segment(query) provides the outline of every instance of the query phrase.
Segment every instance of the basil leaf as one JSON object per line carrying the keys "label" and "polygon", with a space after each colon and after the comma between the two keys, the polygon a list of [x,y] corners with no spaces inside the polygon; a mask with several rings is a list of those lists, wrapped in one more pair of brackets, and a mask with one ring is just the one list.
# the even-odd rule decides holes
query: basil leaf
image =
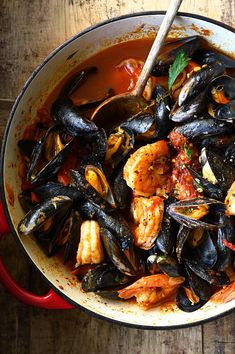
{"label": "basil leaf", "polygon": [[169,90],[170,90],[174,83],[176,79],[179,75],[184,69],[188,64],[191,58],[187,57],[183,50],[182,50],[178,52],[174,61],[172,65],[170,66],[169,71],[168,86]]}

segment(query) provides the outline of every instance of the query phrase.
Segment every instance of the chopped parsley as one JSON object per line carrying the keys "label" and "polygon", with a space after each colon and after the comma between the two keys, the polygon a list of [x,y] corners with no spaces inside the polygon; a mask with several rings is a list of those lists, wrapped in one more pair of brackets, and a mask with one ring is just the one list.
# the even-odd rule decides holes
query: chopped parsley
{"label": "chopped parsley", "polygon": [[193,152],[191,148],[190,150],[189,146],[188,148],[186,144],[184,144],[184,151],[188,159],[191,160],[192,158]]}

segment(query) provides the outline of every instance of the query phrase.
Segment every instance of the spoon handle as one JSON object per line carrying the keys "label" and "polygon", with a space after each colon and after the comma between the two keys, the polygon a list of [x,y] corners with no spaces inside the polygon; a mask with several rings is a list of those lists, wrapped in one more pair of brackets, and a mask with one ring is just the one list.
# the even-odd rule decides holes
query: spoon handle
{"label": "spoon handle", "polygon": [[144,65],[135,87],[132,93],[135,96],[141,96],[145,87],[145,86],[150,74],[156,59],[158,55],[171,26],[179,8],[183,0],[172,0],[165,15],[153,44]]}

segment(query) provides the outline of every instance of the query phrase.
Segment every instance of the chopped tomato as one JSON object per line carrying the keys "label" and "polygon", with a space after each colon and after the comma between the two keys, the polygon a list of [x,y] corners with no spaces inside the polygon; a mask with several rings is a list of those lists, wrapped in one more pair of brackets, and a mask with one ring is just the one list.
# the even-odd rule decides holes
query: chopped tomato
{"label": "chopped tomato", "polygon": [[227,241],[225,238],[223,241],[224,245],[234,251],[235,251],[235,244],[232,243]]}
{"label": "chopped tomato", "polygon": [[68,156],[64,163],[60,169],[57,175],[58,181],[66,186],[69,185],[70,181],[71,181],[70,174],[70,170],[73,169],[77,169],[79,163],[77,154],[73,149]]}

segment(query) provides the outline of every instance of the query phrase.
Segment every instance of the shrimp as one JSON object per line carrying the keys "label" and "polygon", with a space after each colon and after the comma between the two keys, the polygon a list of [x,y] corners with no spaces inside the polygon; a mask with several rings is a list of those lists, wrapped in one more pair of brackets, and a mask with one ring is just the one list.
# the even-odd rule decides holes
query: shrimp
{"label": "shrimp", "polygon": [[102,245],[100,237],[100,229],[99,225],[96,221],[92,220],[87,220],[82,223],[81,228],[81,232],[80,241],[78,247],[77,255],[76,260],[77,262],[75,267],[85,264],[98,264],[102,262],[104,258],[104,254]]}
{"label": "shrimp", "polygon": [[134,283],[127,287],[118,291],[119,297],[123,299],[128,299],[132,297],[136,297],[137,302],[143,309],[147,309],[160,304],[169,300],[174,296],[179,285],[184,282],[185,278],[183,277],[170,277],[165,274],[156,274],[140,278]]}
{"label": "shrimp", "polygon": [[227,195],[225,199],[225,203],[227,208],[227,213],[230,217],[230,215],[235,215],[235,181],[234,181],[229,189],[227,193]]}
{"label": "shrimp", "polygon": [[154,242],[157,237],[160,230],[163,216],[164,208],[164,203],[162,198],[156,197],[144,198],[146,197],[135,197],[131,205],[131,214],[135,225],[133,226],[134,242],[137,247],[147,250],[151,248]]}
{"label": "shrimp", "polygon": [[137,195],[148,197],[153,195],[156,191],[157,188],[162,188],[166,183],[167,178],[165,174],[170,169],[167,163],[167,159],[169,156],[169,150],[166,141],[162,140],[154,143],[143,146],[133,153],[127,161],[124,167],[123,172],[124,180],[125,178],[127,184],[135,193]]}
{"label": "shrimp", "polygon": [[235,281],[232,282],[232,283],[221,290],[220,290],[213,294],[210,300],[214,302],[226,303],[235,299]]}

